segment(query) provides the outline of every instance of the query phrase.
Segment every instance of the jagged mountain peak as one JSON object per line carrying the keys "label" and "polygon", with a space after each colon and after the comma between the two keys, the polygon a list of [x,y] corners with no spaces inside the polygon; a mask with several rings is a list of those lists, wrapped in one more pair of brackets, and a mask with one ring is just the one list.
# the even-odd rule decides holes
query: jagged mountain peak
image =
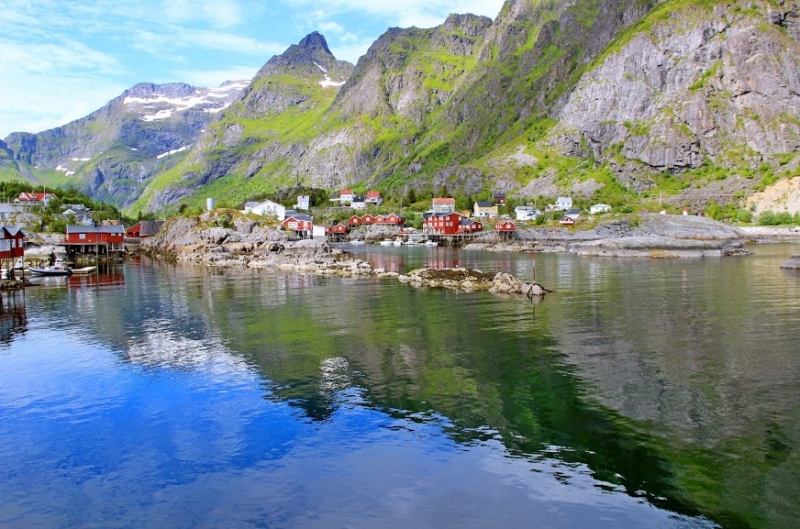
{"label": "jagged mountain peak", "polygon": [[303,38],[298,45],[299,47],[309,51],[312,55],[319,52],[332,56],[333,55],[329,48],[326,40],[324,36],[318,32],[314,31]]}
{"label": "jagged mountain peak", "polygon": [[313,32],[302,39],[299,43],[289,46],[286,51],[279,55],[273,56],[261,69],[257,74],[255,80],[267,75],[290,73],[296,75],[311,75],[323,73],[327,73],[331,70],[339,70],[342,64],[350,64],[338,60],[331,52],[324,36],[317,32]]}

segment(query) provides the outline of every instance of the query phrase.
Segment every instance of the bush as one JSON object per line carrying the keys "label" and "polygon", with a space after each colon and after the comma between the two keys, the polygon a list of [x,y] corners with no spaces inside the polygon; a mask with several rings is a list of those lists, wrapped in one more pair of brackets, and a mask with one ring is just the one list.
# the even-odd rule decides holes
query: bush
{"label": "bush", "polygon": [[742,223],[752,223],[752,215],[750,211],[746,209],[738,209],[736,213],[736,220]]}
{"label": "bush", "polygon": [[773,211],[767,210],[758,215],[758,224],[765,226],[773,226],[778,224],[776,215]]}

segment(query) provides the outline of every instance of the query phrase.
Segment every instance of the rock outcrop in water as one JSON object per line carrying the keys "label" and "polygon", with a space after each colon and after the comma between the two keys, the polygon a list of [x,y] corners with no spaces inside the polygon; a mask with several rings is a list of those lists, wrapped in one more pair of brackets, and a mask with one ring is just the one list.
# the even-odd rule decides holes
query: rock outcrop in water
{"label": "rock outcrop in water", "polygon": [[800,270],[800,255],[794,255],[788,259],[788,260],[781,264],[781,268],[785,269]]}
{"label": "rock outcrop in water", "polygon": [[476,269],[456,268],[438,269],[422,268],[398,277],[399,281],[416,287],[439,288],[468,292],[481,291],[487,291],[494,294],[521,294],[526,295],[530,298],[543,296],[549,291],[537,283],[526,283],[512,275],[503,272],[487,273]]}

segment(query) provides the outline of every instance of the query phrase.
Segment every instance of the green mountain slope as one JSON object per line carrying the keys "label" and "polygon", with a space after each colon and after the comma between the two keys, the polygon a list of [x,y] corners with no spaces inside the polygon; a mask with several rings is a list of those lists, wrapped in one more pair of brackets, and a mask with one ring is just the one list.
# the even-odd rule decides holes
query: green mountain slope
{"label": "green mountain slope", "polygon": [[[800,143],[800,7],[797,0],[633,0],[508,0],[495,20],[471,15],[451,15],[443,25],[431,29],[392,28],[379,38],[355,66],[335,59],[322,36],[315,32],[265,64],[238,100],[217,114],[185,111],[181,119],[151,121],[166,108],[152,107],[123,121],[113,111],[114,103],[76,124],[37,135],[12,135],[6,142],[19,168],[45,172],[44,178],[73,178],[94,195],[128,207],[128,213],[177,209],[182,204],[200,205],[210,195],[223,205],[236,206],[255,196],[284,191],[297,185],[328,189],[352,187],[359,191],[374,187],[397,197],[406,189],[465,194],[499,190],[526,200],[569,194],[583,203],[593,200],[630,208],[649,201],[655,205],[704,209],[714,202],[736,206],[752,193],[798,171]],[[124,138],[151,139],[138,147]]]}

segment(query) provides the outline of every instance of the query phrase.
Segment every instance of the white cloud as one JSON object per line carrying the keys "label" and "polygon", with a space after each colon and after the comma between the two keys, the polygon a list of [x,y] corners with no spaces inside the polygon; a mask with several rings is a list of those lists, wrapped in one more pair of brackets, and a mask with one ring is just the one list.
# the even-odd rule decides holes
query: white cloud
{"label": "white cloud", "polygon": [[377,2],[373,0],[327,0],[322,7],[316,0],[283,0],[287,4],[297,6],[313,6],[317,11],[331,15],[346,13],[360,13],[367,14],[386,20],[393,26],[406,27],[410,26],[429,27],[442,23],[447,16],[452,13],[470,13],[487,16],[494,18],[499,12],[505,0],[394,0],[390,2]]}
{"label": "white cloud", "polygon": [[3,96],[0,100],[0,138],[6,137],[9,133],[17,131],[37,132],[59,126],[89,114],[123,92],[127,87],[95,77],[64,77],[53,83],[42,83],[37,75],[26,72],[20,72],[12,76],[0,75],[0,92]]}

